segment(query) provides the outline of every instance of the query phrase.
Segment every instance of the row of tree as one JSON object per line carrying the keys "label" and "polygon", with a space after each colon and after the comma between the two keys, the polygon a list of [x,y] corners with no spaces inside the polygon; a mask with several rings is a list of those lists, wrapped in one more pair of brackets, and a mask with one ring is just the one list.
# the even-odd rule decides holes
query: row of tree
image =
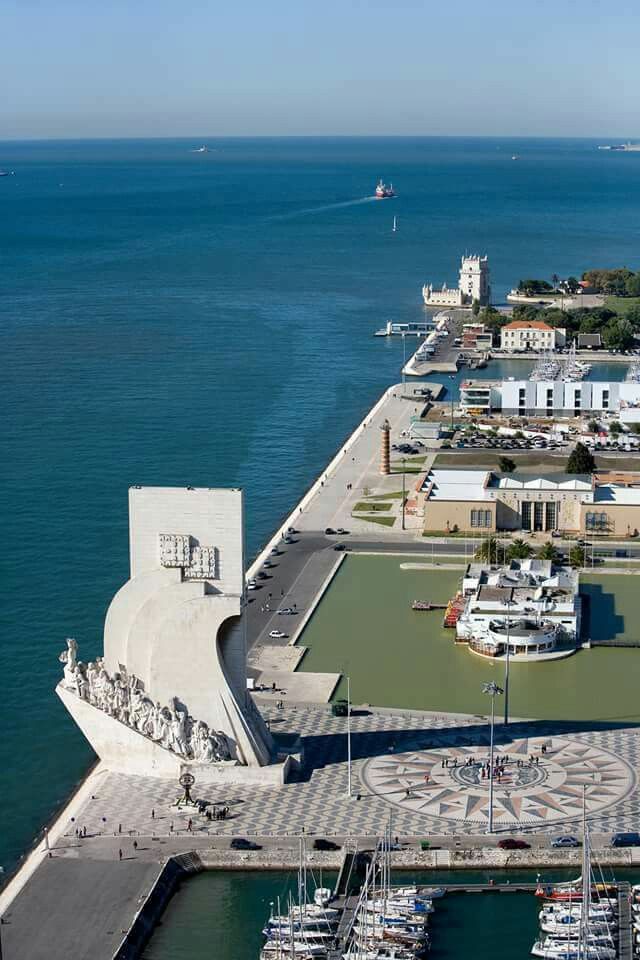
{"label": "row of tree", "polygon": [[598,269],[588,270],[583,273],[582,278],[598,293],[623,297],[640,297],[640,272],[636,273],[624,267],[610,270]]}
{"label": "row of tree", "polygon": [[[535,552],[532,546],[522,539],[515,539],[507,546],[501,545],[495,537],[489,537],[480,544],[475,553],[475,559],[484,562],[494,564],[504,561],[530,559]],[[586,554],[584,548],[576,544],[570,549],[568,559],[570,565],[577,568],[585,566]],[[554,544],[548,540],[534,556],[540,559],[558,562],[559,554]]]}

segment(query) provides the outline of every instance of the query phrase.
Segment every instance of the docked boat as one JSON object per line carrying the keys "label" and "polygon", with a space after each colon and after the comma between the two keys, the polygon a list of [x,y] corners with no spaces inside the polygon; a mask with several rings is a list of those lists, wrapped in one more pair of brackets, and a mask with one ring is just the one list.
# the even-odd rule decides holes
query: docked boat
{"label": "docked boat", "polygon": [[579,945],[581,946],[569,944],[565,941],[550,945],[545,941],[535,941],[530,954],[543,960],[616,960],[617,952],[614,947],[600,946],[595,944]]}
{"label": "docked boat", "polygon": [[381,178],[376,187],[375,191],[375,195],[376,199],[385,199],[394,197],[395,193],[392,184],[386,185]]}

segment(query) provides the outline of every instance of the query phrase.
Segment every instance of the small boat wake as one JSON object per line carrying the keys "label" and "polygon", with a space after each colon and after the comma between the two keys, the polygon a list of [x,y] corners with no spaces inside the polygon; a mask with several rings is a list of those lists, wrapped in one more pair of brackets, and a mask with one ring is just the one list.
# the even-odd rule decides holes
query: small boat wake
{"label": "small boat wake", "polygon": [[285,220],[327,211],[368,203],[377,199],[374,195],[365,197],[304,209],[283,214],[274,215],[266,219],[271,220]]}

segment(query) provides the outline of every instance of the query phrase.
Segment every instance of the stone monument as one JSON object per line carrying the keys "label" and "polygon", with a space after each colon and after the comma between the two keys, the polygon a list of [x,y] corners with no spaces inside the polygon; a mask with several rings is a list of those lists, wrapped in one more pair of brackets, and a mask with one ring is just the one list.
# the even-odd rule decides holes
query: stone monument
{"label": "stone monument", "polygon": [[129,490],[130,550],[130,577],[111,602],[104,625],[104,655],[87,664],[78,659],[78,643],[70,637],[60,657],[65,669],[57,693],[109,770],[176,779],[188,768],[200,782],[284,782],[288,763],[273,763],[274,743],[248,692],[246,681],[246,641],[242,490],[138,487]]}

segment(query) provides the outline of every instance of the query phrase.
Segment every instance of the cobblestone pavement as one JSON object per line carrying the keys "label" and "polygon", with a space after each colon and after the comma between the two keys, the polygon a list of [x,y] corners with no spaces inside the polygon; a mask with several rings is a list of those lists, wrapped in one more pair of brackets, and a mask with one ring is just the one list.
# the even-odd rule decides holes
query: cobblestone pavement
{"label": "cobblestone pavement", "polygon": [[[417,836],[423,833],[466,835],[483,834],[486,822],[487,792],[477,766],[465,765],[467,758],[484,759],[487,753],[487,727],[483,718],[397,714],[356,709],[352,718],[352,797],[347,797],[346,719],[332,717],[327,708],[303,707],[282,712],[269,708],[265,710],[274,731],[299,731],[304,738],[306,769],[297,781],[280,788],[248,786],[205,787],[193,790],[197,799],[230,807],[226,821],[208,821],[205,816],[193,816],[193,832],[228,835],[253,834],[283,836],[301,832],[349,836],[377,834],[393,812],[393,829],[398,835]],[[640,818],[640,795],[636,774],[640,757],[638,733],[635,728],[562,725],[542,721],[510,725],[507,739],[497,727],[495,744],[500,753],[511,756],[501,783],[496,785],[496,829],[558,831],[559,822],[564,832],[581,829],[582,784],[586,787],[589,822],[592,830],[602,832],[636,829]],[[160,836],[186,831],[188,816],[172,807],[181,789],[177,785],[150,778],[108,774],[95,797],[85,804],[66,836],[85,827],[88,835],[114,836],[118,831]],[[533,765],[528,762],[532,752],[538,759]],[[448,758],[450,767],[440,765]]]}

